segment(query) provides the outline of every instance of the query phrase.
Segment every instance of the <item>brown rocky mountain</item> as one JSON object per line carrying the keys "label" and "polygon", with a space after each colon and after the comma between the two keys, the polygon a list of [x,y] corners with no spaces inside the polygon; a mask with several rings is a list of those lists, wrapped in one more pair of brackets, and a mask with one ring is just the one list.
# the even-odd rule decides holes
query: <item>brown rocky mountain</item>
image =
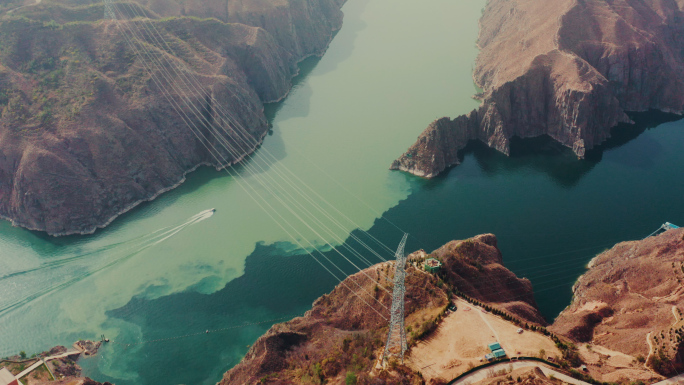
{"label": "brown rocky mountain", "polygon": [[664,375],[668,376],[684,370],[684,290],[684,229],[668,231],[661,235],[640,241],[624,242],[601,254],[592,261],[589,269],[573,287],[574,297],[570,306],[563,311],[549,329],[583,344],[589,343],[629,355]]}
{"label": "brown rocky mountain", "polygon": [[[323,380],[330,384],[345,383],[346,376],[353,372],[358,384],[368,384],[372,382],[368,373],[374,371],[373,384],[404,384],[421,383],[419,375],[407,367],[399,365],[392,370],[379,372],[373,369],[385,343],[391,298],[391,286],[394,264],[390,262],[373,266],[347,278],[330,293],[319,298],[305,315],[288,322],[274,325],[266,334],[258,339],[240,363],[224,375],[221,385],[266,383],[283,384],[317,383]],[[449,301],[450,291],[456,289],[472,298],[506,310],[532,322],[545,322],[536,307],[529,281],[517,277],[501,265],[502,261],[495,236],[489,234],[462,241],[451,242],[429,255],[443,262],[443,274],[436,276],[416,268],[426,255],[422,250],[408,256],[406,285],[405,324],[411,326],[408,336],[409,347],[435,330]]]}
{"label": "brown rocky mountain", "polygon": [[[268,123],[263,113],[263,103],[282,99],[288,92],[299,61],[311,55],[321,55],[342,23],[341,0],[289,0],[271,1],[249,0],[141,0],[137,2],[115,2],[121,24],[104,19],[103,3],[95,0],[45,0],[35,5],[28,1],[13,1],[0,7],[0,201],[0,215],[15,225],[59,235],[92,232],[143,201],[149,200],[183,182],[185,174],[201,165],[223,166],[237,162],[254,149],[268,131]],[[253,142],[233,153],[221,149],[218,163],[204,146],[217,145],[217,138],[206,123],[220,120],[214,103],[222,105],[249,133]],[[196,88],[175,89],[170,86],[183,80],[182,67],[200,80]],[[155,57],[165,56],[174,68],[151,67]],[[151,24],[159,31],[170,50],[143,27]],[[187,126],[193,125],[210,139],[198,139]],[[131,18],[144,14],[151,22]],[[147,47],[142,56],[133,47]]]}
{"label": "brown rocky mountain", "polygon": [[435,176],[451,165],[458,164],[458,152],[471,140],[478,140],[506,154],[510,152],[510,139],[515,136],[524,138],[546,135],[572,149],[580,157],[610,136],[610,129],[619,123],[630,121],[624,111],[642,111],[653,109],[680,114],[684,111],[684,16],[682,0],[606,1],[578,0],[489,0],[481,18],[478,44],[481,49],[474,72],[474,81],[484,91],[477,96],[483,102],[478,109],[454,119],[442,118],[431,123],[409,150],[393,163],[390,167],[428,178]]}
{"label": "brown rocky mountain", "polygon": [[504,266],[503,257],[497,246],[497,238],[491,234],[485,234],[466,241],[452,241],[431,253],[430,256],[441,260],[444,266],[442,279],[469,297],[479,300],[528,321],[541,325],[546,325],[546,321],[538,310],[534,296],[531,282],[525,278],[519,278]]}

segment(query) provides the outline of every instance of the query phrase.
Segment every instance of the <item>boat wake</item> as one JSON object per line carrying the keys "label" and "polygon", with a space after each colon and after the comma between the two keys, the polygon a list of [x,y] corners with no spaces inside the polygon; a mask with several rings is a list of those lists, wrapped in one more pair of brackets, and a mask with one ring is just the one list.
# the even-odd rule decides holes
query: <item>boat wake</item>
{"label": "boat wake", "polygon": [[[0,280],[5,287],[31,287],[30,293],[18,291],[22,297],[8,298],[9,295],[0,296],[8,300],[7,302],[0,300],[0,318],[5,315],[35,300],[70,286],[84,279],[121,263],[150,248],[162,243],[185,229],[209,218],[214,215],[216,209],[209,209],[194,215],[181,224],[165,227],[141,236],[122,242],[115,243],[86,252],[42,263],[36,266],[26,269],[10,272],[0,276]],[[32,279],[34,275],[40,273],[49,277],[39,279]],[[37,287],[36,282],[41,282]],[[29,285],[27,281],[32,281]]]}

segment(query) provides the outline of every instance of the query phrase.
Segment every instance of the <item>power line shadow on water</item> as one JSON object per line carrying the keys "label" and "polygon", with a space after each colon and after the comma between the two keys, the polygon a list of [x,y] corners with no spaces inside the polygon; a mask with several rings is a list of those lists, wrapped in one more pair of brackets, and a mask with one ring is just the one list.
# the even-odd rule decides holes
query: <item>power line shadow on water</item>
{"label": "power line shadow on water", "polygon": [[[209,218],[214,214],[214,210],[205,210],[189,218],[185,222],[175,226],[169,226],[123,242],[119,242],[98,248],[92,251],[45,262],[31,268],[9,272],[0,277],[0,283],[4,285],[17,284],[17,280],[24,276],[36,273],[45,274],[45,270],[60,270],[51,275],[52,279],[41,279],[39,286],[34,282],[28,290],[28,295],[24,290],[19,298],[6,296],[0,304],[0,317],[37,299],[59,290],[70,286],[97,273],[129,259],[149,248],[155,246],[179,233],[186,228]],[[79,265],[75,263],[85,261],[86,263]]]}

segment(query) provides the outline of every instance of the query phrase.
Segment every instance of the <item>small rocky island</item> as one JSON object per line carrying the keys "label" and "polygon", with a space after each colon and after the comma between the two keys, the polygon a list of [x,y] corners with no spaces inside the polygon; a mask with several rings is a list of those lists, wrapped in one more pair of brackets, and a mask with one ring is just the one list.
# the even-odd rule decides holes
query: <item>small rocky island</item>
{"label": "small rocky island", "polygon": [[[280,100],[288,94],[300,61],[312,55],[322,55],[342,23],[341,0],[261,1],[257,0],[149,1],[116,2],[120,21],[106,20],[103,2],[62,0],[46,1],[13,0],[0,6],[0,216],[15,225],[56,235],[91,233],[141,202],[151,199],[183,182],[186,174],[201,165],[221,167],[238,162],[252,151],[270,129],[263,111],[263,103]],[[210,144],[216,141],[202,122],[219,120],[215,103],[221,105],[251,136],[250,145],[241,146],[239,151],[220,150],[221,165],[207,151],[208,144],[195,137],[187,125],[205,128]],[[146,71],[146,64],[127,39],[167,58],[173,65],[191,72],[200,84],[191,92],[166,90]],[[175,85],[182,81],[180,72],[156,68],[154,76]],[[167,44],[163,45],[144,32],[151,22]],[[170,101],[187,97],[189,102],[178,105]]]}
{"label": "small rocky island", "polygon": [[483,90],[477,97],[482,102],[479,108],[454,119],[442,118],[432,122],[408,151],[392,163],[391,169],[401,170],[426,178],[434,177],[450,166],[459,164],[459,153],[470,140],[478,140],[499,151],[509,155],[511,137],[527,138],[545,135],[572,149],[579,158],[609,137],[612,128],[621,122],[631,122],[625,111],[645,111],[650,109],[679,114],[684,112],[684,14],[682,1],[655,0],[638,2],[617,1],[563,0],[534,1],[520,0],[489,0],[481,18],[478,45],[480,49],[473,75],[476,85]]}
{"label": "small rocky island", "polygon": [[[395,361],[384,367],[379,365],[388,328],[384,306],[390,306],[392,293],[383,290],[392,283],[393,262],[381,263],[349,277],[329,294],[320,297],[303,317],[274,326],[251,347],[242,362],[226,373],[220,384],[444,384],[458,378],[457,384],[553,384],[573,378],[589,383],[629,384],[637,382],[649,384],[671,377],[684,369],[684,228],[640,241],[620,243],[592,260],[587,271],[574,286],[574,300],[550,326],[537,309],[531,283],[506,269],[494,235],[488,234],[461,241],[453,241],[428,254],[422,250],[409,255],[407,265],[405,319],[409,351],[403,364]],[[507,353],[499,362],[486,362],[487,345],[497,340]],[[438,270],[426,264],[426,260],[438,260]],[[358,295],[351,294],[349,287],[355,287]],[[376,311],[367,306],[372,302]]]}

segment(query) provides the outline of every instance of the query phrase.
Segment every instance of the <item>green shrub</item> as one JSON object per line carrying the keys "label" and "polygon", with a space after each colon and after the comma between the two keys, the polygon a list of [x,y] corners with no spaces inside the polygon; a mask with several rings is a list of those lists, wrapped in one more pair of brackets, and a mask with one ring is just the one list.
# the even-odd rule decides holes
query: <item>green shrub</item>
{"label": "green shrub", "polygon": [[345,385],[356,385],[357,383],[357,377],[355,373],[351,372],[347,372],[345,381]]}

